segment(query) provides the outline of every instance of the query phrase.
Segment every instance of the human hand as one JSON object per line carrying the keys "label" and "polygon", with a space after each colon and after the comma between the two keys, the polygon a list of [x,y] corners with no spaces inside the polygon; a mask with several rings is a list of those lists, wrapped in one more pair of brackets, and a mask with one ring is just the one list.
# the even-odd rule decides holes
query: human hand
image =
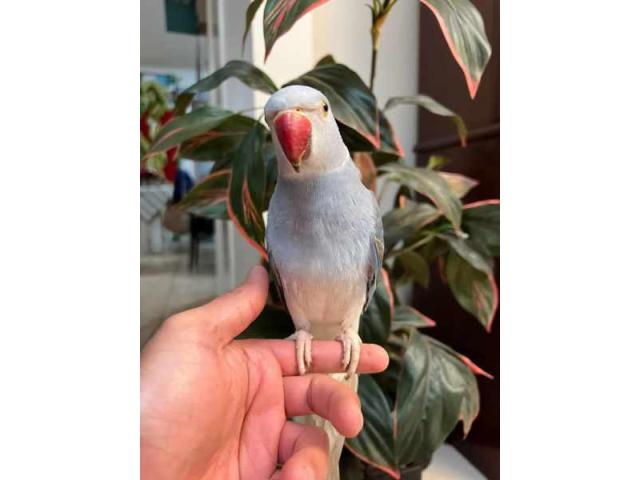
{"label": "human hand", "polygon": [[[328,469],[327,435],[317,427],[291,422],[286,417],[315,414],[329,420],[342,435],[349,437],[357,435],[363,425],[359,399],[347,386],[319,373],[341,372],[341,344],[334,341],[313,341],[313,373],[298,377],[293,341],[284,340],[234,340],[261,312],[267,297],[268,277],[263,267],[254,267],[246,282],[236,289],[203,306],[176,315],[168,319],[145,347],[141,359],[141,479],[277,479],[284,480],[325,479]],[[384,370],[389,362],[386,352],[378,345],[364,344],[357,372],[372,373]]]}

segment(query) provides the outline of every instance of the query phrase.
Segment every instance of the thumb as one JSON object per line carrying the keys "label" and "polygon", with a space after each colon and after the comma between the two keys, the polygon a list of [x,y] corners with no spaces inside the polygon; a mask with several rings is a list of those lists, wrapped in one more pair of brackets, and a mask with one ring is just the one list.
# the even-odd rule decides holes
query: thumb
{"label": "thumb", "polygon": [[244,283],[235,289],[202,306],[178,315],[192,315],[191,321],[197,324],[202,333],[213,343],[219,345],[224,345],[230,342],[248,326],[261,312],[265,304],[268,292],[268,285],[269,281],[267,271],[261,266],[256,264],[250,272]]}

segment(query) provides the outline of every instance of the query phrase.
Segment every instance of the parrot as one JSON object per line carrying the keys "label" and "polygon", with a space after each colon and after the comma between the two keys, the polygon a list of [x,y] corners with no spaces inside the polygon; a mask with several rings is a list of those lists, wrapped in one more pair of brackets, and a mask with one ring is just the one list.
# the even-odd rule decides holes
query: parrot
{"label": "parrot", "polygon": [[[384,250],[382,221],[375,194],[363,185],[360,174],[342,138],[327,97],[316,89],[302,85],[289,85],[273,93],[264,107],[265,120],[271,131],[275,150],[278,172],[276,186],[268,207],[265,246],[274,282],[295,326],[295,333],[289,338],[295,342],[296,360],[299,374],[304,375],[311,366],[312,339],[337,340],[343,345],[341,362],[344,372],[330,375],[357,392],[357,369],[362,341],[358,333],[361,316],[371,301],[380,272]],[[338,463],[345,439],[327,421],[312,414],[303,421],[326,430],[329,439],[330,479],[339,480]]]}

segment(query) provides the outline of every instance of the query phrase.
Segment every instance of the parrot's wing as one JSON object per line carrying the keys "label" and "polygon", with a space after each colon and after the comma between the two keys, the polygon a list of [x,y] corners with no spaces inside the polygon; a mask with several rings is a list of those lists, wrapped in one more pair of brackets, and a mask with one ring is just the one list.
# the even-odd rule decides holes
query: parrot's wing
{"label": "parrot's wing", "polygon": [[284,292],[280,275],[278,271],[275,263],[267,244],[267,250],[269,266],[279,298],[283,306],[288,310],[285,299]]}
{"label": "parrot's wing", "polygon": [[370,254],[369,258],[366,299],[363,311],[367,309],[373,297],[377,283],[378,275],[382,265],[382,261],[384,253],[384,241],[382,221],[378,212],[374,234],[371,238],[370,247]]}

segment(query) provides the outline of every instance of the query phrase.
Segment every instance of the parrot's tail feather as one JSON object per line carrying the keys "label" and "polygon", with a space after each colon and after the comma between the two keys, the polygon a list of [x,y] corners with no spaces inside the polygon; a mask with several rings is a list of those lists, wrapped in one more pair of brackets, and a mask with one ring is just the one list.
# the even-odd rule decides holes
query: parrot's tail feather
{"label": "parrot's tail feather", "polygon": [[[329,472],[327,480],[340,480],[339,465],[339,461],[344,444],[345,438],[337,432],[330,422],[316,415],[301,418],[302,423],[316,426],[322,429],[327,433],[329,441]],[[341,382],[346,384],[353,390],[357,392],[358,382],[358,376],[354,375],[347,379],[345,374],[330,374],[329,376]]]}

